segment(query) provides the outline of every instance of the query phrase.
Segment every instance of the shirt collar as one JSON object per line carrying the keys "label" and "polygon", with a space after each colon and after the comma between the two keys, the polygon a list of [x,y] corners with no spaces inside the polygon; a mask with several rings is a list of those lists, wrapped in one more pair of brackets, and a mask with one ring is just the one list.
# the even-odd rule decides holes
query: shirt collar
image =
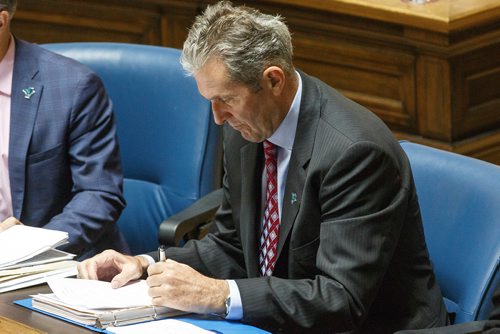
{"label": "shirt collar", "polygon": [[2,60],[0,60],[0,93],[9,96],[11,95],[12,83],[13,70],[14,66],[15,50],[15,43],[14,38],[11,34],[8,50]]}
{"label": "shirt collar", "polygon": [[295,73],[298,79],[298,86],[297,91],[294,98],[289,111],[280,125],[276,131],[267,140],[279,147],[284,148],[290,151],[292,150],[294,140],[296,131],[300,107],[301,102],[302,90],[302,81],[300,76],[298,72]]}

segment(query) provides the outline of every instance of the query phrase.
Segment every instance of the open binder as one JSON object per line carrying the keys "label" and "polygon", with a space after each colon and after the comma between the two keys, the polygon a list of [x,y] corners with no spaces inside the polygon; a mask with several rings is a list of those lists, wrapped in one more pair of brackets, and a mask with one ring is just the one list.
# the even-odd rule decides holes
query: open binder
{"label": "open binder", "polygon": [[[268,332],[258,328],[237,322],[210,318],[203,316],[194,316],[190,316],[176,317],[175,319],[190,323],[204,329],[211,331],[215,333],[226,334],[270,334]],[[110,330],[99,328],[74,321],[33,307],[31,298],[14,301],[15,304],[29,309],[55,318],[62,320],[98,333],[113,334],[111,331],[113,327],[108,327]]]}
{"label": "open binder", "polygon": [[25,298],[27,299],[23,299],[14,301],[14,304],[18,305],[43,314],[68,322],[95,332],[109,334],[114,334],[102,328],[99,328],[81,323],[59,316],[56,315],[49,312],[43,311],[39,309],[33,307],[32,302],[32,298]]}
{"label": "open binder", "polygon": [[43,295],[37,295],[33,296],[32,306],[37,309],[47,312],[72,321],[98,328],[106,328],[111,326],[115,327],[149,321],[162,319],[183,314],[183,312],[164,307],[148,306],[141,306],[125,308],[94,310],[69,305],[62,302],[53,294],[45,294]]}
{"label": "open binder", "polygon": [[148,288],[144,280],[137,281],[118,289],[113,289],[109,282],[68,278],[60,278],[47,281],[53,293],[49,294],[38,294],[33,296],[32,306],[37,309],[80,323],[98,328],[103,328],[120,326],[175,316],[186,313],[170,308],[150,305],[151,300],[147,292]]}

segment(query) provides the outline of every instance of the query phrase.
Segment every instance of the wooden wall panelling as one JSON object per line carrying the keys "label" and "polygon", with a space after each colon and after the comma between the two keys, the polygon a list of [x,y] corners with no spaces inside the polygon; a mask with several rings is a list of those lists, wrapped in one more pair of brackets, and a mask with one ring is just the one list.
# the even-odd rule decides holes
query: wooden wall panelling
{"label": "wooden wall panelling", "polygon": [[187,36],[188,29],[192,24],[196,15],[200,13],[201,9],[201,5],[196,1],[173,1],[157,0],[162,19],[162,45],[178,48],[182,48],[183,43]]}
{"label": "wooden wall panelling", "polygon": [[[344,94],[375,112],[388,124],[398,137],[477,157],[500,164],[500,57],[496,56],[500,53],[500,5],[497,0],[483,0],[477,3],[466,0],[438,0],[422,6],[405,3],[400,0],[252,0],[232,0],[236,4],[248,4],[270,14],[281,14],[286,20],[294,37],[295,61],[297,67],[341,90]],[[195,16],[214,0],[20,0],[12,31],[19,37],[37,43],[87,41],[108,41],[162,45],[181,48],[184,40]]]}
{"label": "wooden wall panelling", "polygon": [[364,45],[354,44],[340,38],[330,38],[326,40],[316,39],[297,33],[295,37],[295,62],[297,67],[312,75],[319,77],[332,86],[342,91],[345,95],[368,108],[380,116],[388,124],[397,129],[404,129],[410,132],[416,132],[415,111],[414,58],[410,53],[406,53],[386,47],[378,47],[374,45]]}
{"label": "wooden wall panelling", "polygon": [[456,77],[457,87],[456,95],[458,103],[453,121],[454,139],[462,139],[496,129],[500,128],[500,42],[474,51],[463,54],[457,57],[452,61]]}
{"label": "wooden wall panelling", "polygon": [[159,13],[154,10],[154,6],[128,7],[117,3],[98,1],[76,1],[46,0],[42,1],[34,0],[24,0],[19,2],[17,12],[12,23],[12,29],[17,37],[39,43],[87,41],[106,41],[151,44],[160,44],[161,38],[161,21]]}
{"label": "wooden wall panelling", "polygon": [[181,48],[187,34],[188,28],[192,23],[196,14],[200,13],[201,5],[196,1],[168,0],[131,0],[127,1],[111,0],[104,1],[94,0],[83,1],[79,0],[21,0],[19,4],[12,28],[17,37],[38,43],[91,41],[104,41],[160,45]]}
{"label": "wooden wall panelling", "polygon": [[451,129],[451,115],[452,103],[450,94],[451,88],[451,74],[448,62],[438,57],[422,55],[417,59],[417,106],[419,118],[419,129],[418,133],[422,136],[430,139],[441,140],[447,142],[451,142],[452,138]]}
{"label": "wooden wall panelling", "polygon": [[491,162],[500,165],[500,132],[496,131],[492,131],[484,133],[477,136],[473,137],[454,143],[453,147],[449,149],[455,152]]}

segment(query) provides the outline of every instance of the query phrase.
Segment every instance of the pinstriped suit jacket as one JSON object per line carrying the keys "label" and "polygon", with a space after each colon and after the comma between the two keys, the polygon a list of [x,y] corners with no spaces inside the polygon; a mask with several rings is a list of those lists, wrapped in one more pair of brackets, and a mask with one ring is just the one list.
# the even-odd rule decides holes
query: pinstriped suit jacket
{"label": "pinstriped suit jacket", "polygon": [[[111,103],[99,78],[86,67],[74,61],[55,54],[35,45],[17,39],[11,98],[11,116],[9,150],[9,173],[14,216],[27,225],[67,231],[69,235],[69,244],[60,248],[86,257],[107,248],[125,251],[129,248],[114,223],[125,205],[122,196],[122,176]],[[35,91],[28,100],[23,92],[24,88],[31,88]]]}
{"label": "pinstriped suit jacket", "polygon": [[188,264],[212,277],[235,279],[243,300],[243,321],[275,332],[294,333],[329,333],[342,332],[365,333],[390,333],[402,329],[431,327],[445,324],[447,317],[440,290],[435,279],[426,247],[415,189],[408,160],[389,130],[378,118],[364,108],[347,99],[324,83],[301,72],[303,91],[297,130],[292,152],[284,196],[275,273],[272,277],[259,277],[258,266],[261,178],[263,163],[262,145],[245,141],[237,131],[225,126],[225,156],[224,198],[211,234],[200,241],[190,241],[181,249],[168,249],[171,258]]}

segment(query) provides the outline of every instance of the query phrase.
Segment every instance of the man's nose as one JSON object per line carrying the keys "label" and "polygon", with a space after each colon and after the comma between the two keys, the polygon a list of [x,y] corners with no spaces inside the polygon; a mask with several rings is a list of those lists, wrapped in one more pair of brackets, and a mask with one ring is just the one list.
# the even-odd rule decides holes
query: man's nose
{"label": "man's nose", "polygon": [[228,118],[229,117],[229,113],[225,111],[224,112],[224,107],[221,106],[219,102],[215,101],[211,102],[212,107],[212,111],[215,123],[219,125],[223,125]]}

